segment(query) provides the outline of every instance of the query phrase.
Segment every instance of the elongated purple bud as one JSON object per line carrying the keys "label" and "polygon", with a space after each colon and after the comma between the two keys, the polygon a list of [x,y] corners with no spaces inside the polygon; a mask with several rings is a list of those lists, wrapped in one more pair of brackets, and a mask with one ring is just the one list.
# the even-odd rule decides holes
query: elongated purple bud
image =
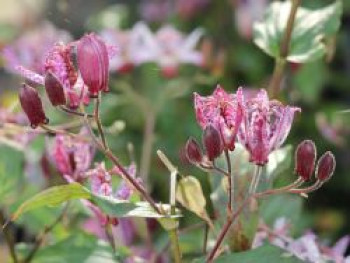
{"label": "elongated purple bud", "polygon": [[203,134],[203,144],[205,148],[207,156],[210,161],[212,161],[216,158],[222,154],[223,148],[221,137],[219,131],[212,125],[210,124],[205,127]]}
{"label": "elongated purple bud", "polygon": [[318,161],[316,171],[316,178],[322,182],[325,182],[329,180],[333,174],[336,166],[336,161],[334,156],[332,152],[328,151],[322,155]]}
{"label": "elongated purple bud", "polygon": [[32,128],[36,128],[38,125],[42,124],[46,124],[48,123],[48,119],[45,114],[43,109],[42,102],[36,89],[24,83],[20,89],[19,94],[19,98],[21,106],[23,110],[27,116],[30,122]]}
{"label": "elongated purple bud", "polygon": [[63,86],[62,84],[54,74],[50,71],[46,73],[45,78],[45,89],[49,99],[53,106],[64,105],[66,104],[66,99]]}
{"label": "elongated purple bud", "polygon": [[295,152],[295,173],[299,176],[305,181],[309,181],[311,178],[314,172],[316,159],[316,147],[313,141],[309,140],[305,140],[299,144]]}
{"label": "elongated purple bud", "polygon": [[107,48],[104,42],[96,35],[92,33],[84,36],[78,41],[77,50],[77,57],[78,65],[82,78],[84,82],[88,87],[89,92],[91,97],[97,97],[100,91],[108,92],[108,81],[109,61]]}
{"label": "elongated purple bud", "polygon": [[193,138],[189,138],[186,144],[186,153],[187,159],[191,162],[196,164],[201,162],[203,157],[201,149],[199,145],[195,139]]}

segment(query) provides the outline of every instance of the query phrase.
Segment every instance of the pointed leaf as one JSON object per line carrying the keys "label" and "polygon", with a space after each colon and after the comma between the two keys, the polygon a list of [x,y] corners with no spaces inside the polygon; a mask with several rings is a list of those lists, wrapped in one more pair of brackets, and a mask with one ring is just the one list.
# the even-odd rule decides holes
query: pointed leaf
{"label": "pointed leaf", "polygon": [[77,183],[73,183],[71,184],[57,186],[49,188],[39,193],[23,203],[11,217],[12,220],[16,220],[20,215],[33,209],[45,206],[56,206],[66,201],[73,199],[88,199],[92,196],[89,191],[81,185]]}
{"label": "pointed leaf", "polygon": [[[302,7],[298,8],[293,28],[289,52],[287,60],[293,62],[303,63],[321,58],[326,52],[326,46],[324,42],[325,38],[335,35],[339,28],[340,24],[340,19],[342,11],[342,5],[339,0],[330,5],[319,9],[313,10]],[[269,55],[273,57],[278,58],[280,54],[280,44],[284,35],[291,7],[291,1],[278,2],[278,1],[271,3],[264,17],[263,21],[254,24],[254,41],[256,45]]]}

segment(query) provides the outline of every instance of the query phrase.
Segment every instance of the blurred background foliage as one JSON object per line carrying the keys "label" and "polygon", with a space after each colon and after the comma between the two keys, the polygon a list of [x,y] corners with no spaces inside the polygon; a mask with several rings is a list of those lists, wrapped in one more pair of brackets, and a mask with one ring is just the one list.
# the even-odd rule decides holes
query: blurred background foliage
{"label": "blurred background foliage", "polygon": [[[108,137],[111,148],[124,163],[130,162],[127,147],[128,143],[134,144],[136,160],[139,160],[143,137],[144,115],[131,96],[127,96],[123,89],[124,82],[130,84],[135,91],[158,103],[166,97],[159,111],[155,129],[155,141],[152,154],[151,175],[152,195],[158,200],[166,202],[168,198],[168,172],[156,157],[155,150],[162,149],[181,170],[185,174],[195,175],[201,182],[205,193],[209,188],[207,175],[182,161],[182,148],[190,135],[200,139],[201,131],[195,119],[192,97],[194,91],[204,95],[211,93],[216,84],[220,83],[227,91],[234,91],[239,86],[255,89],[266,87],[273,70],[273,60],[260,50],[252,41],[251,32],[244,31],[239,25],[239,0],[208,1],[205,7],[191,15],[173,9],[147,22],[154,31],[164,24],[169,23],[181,31],[188,33],[199,27],[205,32],[199,46],[204,51],[209,49],[212,61],[211,66],[201,69],[186,65],[181,66],[179,76],[170,80],[162,77],[159,69],[155,64],[149,63],[141,65],[128,74],[111,73],[111,93],[105,96],[102,108],[102,120],[107,127],[117,127],[118,133],[109,133]],[[288,64],[286,77],[283,82],[283,101],[302,107],[302,113],[296,119],[286,144],[297,145],[302,139],[311,139],[315,141],[320,154],[329,149],[335,153],[337,161],[335,176],[320,190],[310,195],[306,202],[289,196],[278,197],[262,208],[267,223],[271,223],[280,216],[288,216],[293,222],[297,234],[310,227],[323,237],[333,240],[350,232],[350,211],[348,201],[350,197],[350,179],[349,172],[350,150],[349,146],[350,122],[350,113],[340,112],[350,108],[350,48],[350,1],[343,1],[343,12],[340,31],[331,44],[327,58],[306,64]],[[67,30],[77,39],[87,32],[98,31],[107,27],[129,29],[138,21],[148,19],[141,7],[148,1],[134,0],[123,1],[101,0],[97,1],[83,0],[34,1],[26,0],[2,1],[0,12],[0,47],[4,47],[22,34],[47,20],[59,28]],[[8,172],[20,182],[22,179],[23,155],[13,150],[1,146],[0,169]],[[16,100],[19,86],[19,79],[0,68],[0,106],[6,107]],[[37,232],[44,221],[50,221],[54,217],[52,209],[41,209],[23,216],[21,221],[30,232]],[[293,157],[290,155],[290,166],[279,174],[276,184],[285,184],[293,179]],[[38,139],[31,143],[32,162],[38,161],[38,157],[44,150],[44,142]],[[31,189],[24,192],[18,191],[24,199],[43,186],[44,179],[33,176]],[[317,1],[305,0],[302,5],[313,7],[323,6],[332,2],[327,0]],[[1,205],[11,205],[15,207],[22,201],[7,196],[6,202],[1,197],[4,193],[0,192]],[[63,122],[64,116],[55,112],[48,112],[53,124]],[[181,238],[185,247],[193,245],[193,237],[185,235]],[[185,211],[186,220],[183,224],[191,224],[199,219]],[[6,184],[6,173],[0,172],[2,184]],[[57,229],[61,236],[67,236],[63,229]],[[98,155],[96,159],[101,160],[102,156]],[[38,172],[39,167],[30,173]],[[156,1],[160,6],[162,1]]]}

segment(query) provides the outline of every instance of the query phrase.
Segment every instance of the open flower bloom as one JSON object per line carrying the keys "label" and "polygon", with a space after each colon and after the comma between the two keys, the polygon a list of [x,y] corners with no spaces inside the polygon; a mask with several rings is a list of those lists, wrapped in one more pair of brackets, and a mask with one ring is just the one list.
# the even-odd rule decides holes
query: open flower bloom
{"label": "open flower bloom", "polygon": [[[94,153],[94,148],[89,143],[75,139],[73,139],[69,136],[63,135],[56,135],[55,140],[53,146],[50,150],[50,154],[58,170],[64,177],[68,176],[75,181],[81,181],[85,179],[87,175],[85,173],[89,168],[93,159]],[[81,135],[86,135],[87,131],[83,128],[80,132]]]}
{"label": "open flower bloom", "polygon": [[60,41],[65,42],[65,43],[71,40],[71,37],[69,33],[63,30],[56,29],[50,22],[45,22],[40,25],[32,30],[28,31],[23,34],[11,44],[5,47],[3,51],[4,63],[6,69],[11,72],[16,73],[16,67],[21,65],[40,74],[44,74],[44,64],[47,52],[51,49],[54,44]]}
{"label": "open flower bloom", "polygon": [[220,133],[225,147],[230,150],[234,150],[234,147],[237,133],[243,119],[243,93],[240,87],[235,94],[228,94],[222,87],[218,85],[212,95],[205,97],[201,96],[194,92],[194,104],[197,121],[203,130],[210,124],[214,126]]}
{"label": "open flower bloom", "polygon": [[139,23],[135,25],[134,31],[136,29],[137,37],[139,38],[138,43],[143,46],[139,51],[137,55],[138,59],[143,62],[152,61],[157,63],[161,67],[163,74],[167,77],[172,77],[177,75],[178,68],[181,63],[185,63],[197,65],[202,65],[203,61],[201,52],[196,50],[195,49],[198,42],[203,33],[202,29],[197,29],[187,36],[184,35],[173,27],[169,25],[161,27],[154,35],[145,23]]}
{"label": "open flower bloom", "polygon": [[[133,29],[124,31],[116,29],[106,29],[100,32],[99,36],[100,35],[105,42],[109,45],[118,47],[118,56],[114,56],[110,60],[109,71],[116,71],[122,73],[127,73],[133,69],[133,67],[138,65],[149,60],[149,58],[146,52],[143,41],[138,29],[135,26]],[[146,55],[146,57],[143,56]]]}
{"label": "open flower bloom", "polygon": [[238,135],[239,141],[246,147],[250,154],[250,161],[258,165],[263,165],[267,163],[270,152],[280,147],[288,136],[294,117],[295,112],[301,112],[300,108],[288,106],[285,106],[278,101],[274,100],[270,101],[266,91],[262,89],[257,95],[256,97],[245,102],[244,109],[244,120]]}

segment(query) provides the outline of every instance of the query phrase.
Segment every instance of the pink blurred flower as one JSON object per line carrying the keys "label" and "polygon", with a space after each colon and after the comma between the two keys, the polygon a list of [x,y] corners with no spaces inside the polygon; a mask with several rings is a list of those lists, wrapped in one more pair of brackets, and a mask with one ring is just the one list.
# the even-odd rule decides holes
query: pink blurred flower
{"label": "pink blurred flower", "polygon": [[109,28],[104,30],[100,32],[100,35],[105,42],[111,46],[113,45],[118,47],[118,56],[114,56],[110,60],[110,71],[116,71],[120,73],[127,73],[131,71],[135,66],[145,61],[147,61],[138,55],[143,53],[143,44],[138,33],[138,30],[133,29],[124,31],[116,29]]}
{"label": "pink blurred flower", "polygon": [[323,137],[328,141],[340,147],[342,147],[346,146],[346,137],[350,132],[350,130],[344,122],[340,117],[340,115],[339,115],[334,119],[332,121],[328,120],[325,114],[323,113],[317,113],[315,119],[317,128]]}
{"label": "pink blurred flower", "polygon": [[280,147],[288,136],[294,117],[295,112],[301,112],[300,108],[288,106],[285,106],[278,101],[274,100],[270,101],[265,90],[261,90],[256,97],[245,102],[244,109],[244,120],[238,135],[239,141],[246,147],[250,154],[250,161],[258,165],[263,165],[268,162],[268,155],[274,150]]}
{"label": "pink blurred flower", "polygon": [[263,245],[266,240],[271,244],[283,249],[304,261],[316,263],[323,262],[328,262],[343,263],[350,262],[350,257],[346,257],[345,253],[350,243],[350,236],[345,236],[337,241],[333,247],[329,247],[324,245],[315,234],[309,231],[300,237],[295,239],[290,236],[290,226],[285,218],[280,218],[276,220],[276,222],[271,230],[267,225],[261,223],[258,231],[255,237],[252,248],[255,248]]}
{"label": "pink blurred flower", "polygon": [[42,24],[30,31],[28,31],[23,34],[11,44],[5,47],[3,51],[3,55],[6,69],[11,72],[16,72],[15,68],[20,65],[21,65],[40,74],[44,74],[44,63],[46,58],[46,54],[51,48],[54,44],[61,41],[66,43],[71,40],[71,35],[66,31],[55,28],[55,26],[48,22],[43,22]]}
{"label": "pink blurred flower", "polygon": [[258,20],[262,18],[265,10],[268,4],[268,0],[235,0],[234,3],[235,7],[234,12],[235,10],[235,19],[238,32],[243,37],[247,39],[251,39],[253,30],[253,23]]}
{"label": "pink blurred flower", "polygon": [[[116,195],[116,198],[120,199],[125,200],[129,199],[132,194],[133,194],[134,190],[134,189],[127,181],[123,180],[122,180],[119,186],[115,195]],[[126,167],[125,168],[128,173],[138,181],[138,183],[142,184],[142,182],[141,178],[136,178],[136,167],[135,163],[131,163],[130,166]],[[122,174],[118,167],[115,166],[112,170],[111,172],[114,174],[121,176],[122,176]]]}
{"label": "pink blurred flower", "polygon": [[97,163],[94,169],[89,170],[86,174],[89,177],[91,185],[91,190],[94,194],[106,196],[110,196],[112,193],[112,187],[111,176],[105,168],[105,164],[103,163]]}
{"label": "pink blurred flower", "polygon": [[177,0],[175,4],[176,6],[176,10],[180,17],[184,19],[190,19],[199,13],[202,12],[205,7],[209,4],[210,0]]}
{"label": "pink blurred flower", "polygon": [[237,133],[243,119],[243,95],[241,87],[238,89],[236,94],[228,94],[219,84],[211,96],[203,97],[194,92],[194,106],[195,108],[197,121],[204,130],[210,123],[220,132],[225,146],[232,151],[234,147]]}
{"label": "pink blurred flower", "polygon": [[203,65],[203,60],[202,53],[195,49],[198,42],[203,33],[202,29],[197,29],[187,36],[169,25],[162,26],[154,35],[145,23],[139,23],[134,27],[143,46],[138,55],[140,61],[149,62],[149,61],[156,62],[161,68],[165,77],[172,77],[177,75],[178,68],[180,64],[193,64],[199,66]]}
{"label": "pink blurred flower", "polygon": [[[93,159],[94,155],[94,149],[92,145],[88,143],[77,139],[73,139],[69,136],[58,134],[60,135],[56,135],[53,146],[49,151],[50,155],[56,166],[58,170],[62,175],[66,175],[70,176],[73,180],[79,182],[83,180],[87,177],[86,172],[89,168]],[[82,129],[79,133],[83,135],[87,133],[86,129]]]}
{"label": "pink blurred flower", "polygon": [[145,0],[147,1],[143,1],[140,5],[139,11],[141,15],[142,19],[148,22],[161,22],[166,20],[170,15],[172,10],[172,6],[170,1],[168,0]]}

